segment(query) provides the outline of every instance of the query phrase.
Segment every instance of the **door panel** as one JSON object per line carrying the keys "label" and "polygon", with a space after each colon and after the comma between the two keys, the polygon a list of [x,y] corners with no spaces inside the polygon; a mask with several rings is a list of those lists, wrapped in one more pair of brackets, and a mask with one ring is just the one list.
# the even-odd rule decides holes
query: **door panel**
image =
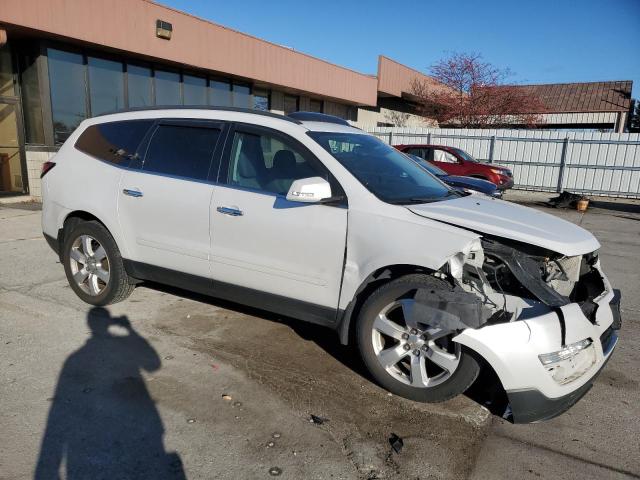
{"label": "door panel", "polygon": [[211,164],[219,153],[216,148],[221,135],[221,125],[213,122],[171,121],[161,120],[152,130],[139,150],[146,152],[141,165],[134,165],[123,173],[118,192],[119,217],[131,260],[207,278],[210,278],[210,208],[213,186],[207,179]]}
{"label": "door panel", "polygon": [[[326,307],[336,308],[338,303],[346,239],[347,208],[289,202],[282,196],[216,185],[214,189],[212,214],[212,275],[215,280],[270,293]],[[218,207],[235,210],[241,213],[231,214],[218,211]]]}
{"label": "door panel", "polygon": [[[197,182],[134,171],[127,171],[122,177],[118,197],[119,218],[131,260],[182,272],[205,277],[209,277],[209,210],[213,186],[207,183]],[[130,190],[127,195],[123,190]]]}
{"label": "door panel", "polygon": [[321,162],[307,149],[293,138],[273,130],[254,126],[236,125],[229,134],[220,170],[220,177],[214,189],[211,212],[212,225],[211,260],[214,280],[269,293],[323,307],[337,309],[346,242],[347,210],[346,206],[331,206],[286,201],[286,194],[292,182],[297,179],[319,176],[330,182],[333,195],[343,195],[342,189]]}

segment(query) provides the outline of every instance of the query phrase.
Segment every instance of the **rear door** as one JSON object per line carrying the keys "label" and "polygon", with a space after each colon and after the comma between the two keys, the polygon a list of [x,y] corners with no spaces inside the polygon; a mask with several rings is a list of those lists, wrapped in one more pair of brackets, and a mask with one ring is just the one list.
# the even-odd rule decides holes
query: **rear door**
{"label": "rear door", "polygon": [[213,188],[208,176],[224,126],[216,121],[179,120],[160,120],[150,131],[142,147],[143,152],[137,156],[122,177],[118,195],[119,218],[131,260],[152,266],[208,278],[209,274],[210,222],[209,210]]}
{"label": "rear door", "polygon": [[212,275],[218,292],[228,284],[270,294],[283,301],[270,307],[283,313],[288,305],[301,310],[295,314],[312,321],[321,321],[324,314],[335,315],[338,303],[346,243],[347,205],[305,204],[286,200],[286,195],[293,180],[317,176],[327,179],[332,185],[332,195],[343,195],[341,188],[321,162],[300,143],[288,136],[274,130],[246,125],[236,125],[228,137],[219,178],[214,190],[211,214],[212,222]]}

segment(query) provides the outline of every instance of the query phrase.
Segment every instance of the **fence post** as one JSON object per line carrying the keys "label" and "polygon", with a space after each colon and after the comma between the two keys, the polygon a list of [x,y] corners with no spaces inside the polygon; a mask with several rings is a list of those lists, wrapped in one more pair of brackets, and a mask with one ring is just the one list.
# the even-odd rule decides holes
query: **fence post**
{"label": "fence post", "polygon": [[389,133],[389,137],[388,141],[389,145],[393,145],[393,133],[391,130]]}
{"label": "fence post", "polygon": [[432,135],[431,132],[428,132],[427,135],[427,144],[431,145],[431,139]]}
{"label": "fence post", "polygon": [[557,189],[557,193],[561,193],[563,188],[565,167],[566,163],[567,154],[570,141],[570,138],[567,136],[564,140],[562,149],[559,169]]}
{"label": "fence post", "polygon": [[489,158],[489,163],[493,163],[494,157],[494,152],[496,137],[495,135],[492,135],[490,139],[490,143]]}

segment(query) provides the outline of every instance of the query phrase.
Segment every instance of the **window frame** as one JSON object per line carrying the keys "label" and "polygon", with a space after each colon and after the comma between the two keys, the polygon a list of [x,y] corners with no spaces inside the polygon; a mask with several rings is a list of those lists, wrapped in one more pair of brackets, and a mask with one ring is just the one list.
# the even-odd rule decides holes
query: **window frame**
{"label": "window frame", "polygon": [[[229,128],[229,122],[215,120],[191,118],[157,118],[147,132],[147,133],[137,149],[140,153],[136,159],[132,160],[127,168],[141,173],[192,182],[214,184],[219,168],[222,152],[224,148]],[[206,178],[200,179],[190,177],[146,170],[143,167],[146,160],[151,142],[159,127],[164,125],[184,127],[207,128],[220,131],[209,162],[209,166]]]}
{"label": "window frame", "polygon": [[269,197],[274,197],[286,199],[286,194],[281,194],[260,189],[229,184],[228,177],[232,159],[231,158],[235,135],[237,133],[242,133],[265,136],[267,135],[272,137],[286,145],[297,150],[300,155],[307,161],[311,163],[313,168],[324,170],[327,174],[327,180],[330,184],[332,188],[332,196],[337,197],[343,197],[344,200],[326,206],[331,206],[348,207],[348,201],[346,193],[344,189],[336,178],[321,160],[301,142],[295,138],[285,133],[278,130],[263,126],[238,122],[231,122],[227,133],[215,183],[221,186],[232,189],[257,193]]}

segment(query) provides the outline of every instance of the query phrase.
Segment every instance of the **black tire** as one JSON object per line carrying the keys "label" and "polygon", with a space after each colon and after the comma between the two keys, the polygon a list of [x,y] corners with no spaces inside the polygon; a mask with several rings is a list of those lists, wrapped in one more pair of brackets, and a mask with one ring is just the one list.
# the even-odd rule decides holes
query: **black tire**
{"label": "black tire", "polygon": [[[440,402],[450,399],[462,393],[470,387],[477,377],[480,371],[480,365],[471,352],[451,342],[449,348],[459,348],[460,359],[457,367],[442,383],[429,387],[415,387],[397,379],[382,366],[375,352],[373,339],[374,321],[386,306],[401,298],[412,298],[419,289],[452,289],[448,283],[440,279],[425,274],[414,274],[401,277],[382,286],[373,292],[363,305],[357,320],[356,333],[359,351],[366,366],[378,384],[389,391],[400,396],[416,401],[433,403]],[[406,358],[410,358],[411,352]]]}
{"label": "black tire", "polygon": [[[87,303],[97,306],[104,306],[122,301],[130,295],[135,287],[125,270],[120,252],[115,241],[107,229],[100,223],[96,221],[71,221],[65,226],[65,230],[62,254],[62,260],[67,278],[71,287],[80,299]],[[74,243],[84,235],[88,235],[97,241],[105,250],[108,263],[109,277],[99,294],[92,295],[84,291],[74,279],[71,258],[71,251]]]}

